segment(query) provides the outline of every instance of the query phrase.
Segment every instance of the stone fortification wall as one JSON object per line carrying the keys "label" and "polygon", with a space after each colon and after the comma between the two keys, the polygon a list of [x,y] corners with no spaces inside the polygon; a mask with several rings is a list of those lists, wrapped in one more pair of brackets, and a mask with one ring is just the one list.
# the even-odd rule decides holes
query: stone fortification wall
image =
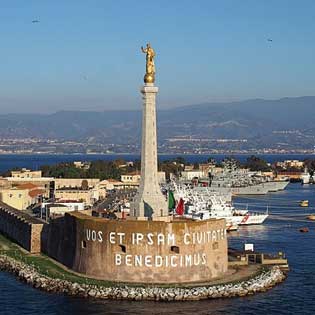
{"label": "stone fortification wall", "polygon": [[0,232],[7,236],[13,240],[25,249],[32,253],[39,253],[41,250],[41,234],[43,227],[43,223],[27,214],[8,206],[3,203],[0,203]]}
{"label": "stone fortification wall", "polygon": [[76,212],[64,216],[63,220],[52,222],[45,233],[44,248],[45,253],[76,271],[96,278],[113,281],[137,283],[173,283],[204,282],[224,275],[228,268],[226,231],[224,220],[191,221],[183,220],[170,222],[152,221],[115,221],[92,217]]}

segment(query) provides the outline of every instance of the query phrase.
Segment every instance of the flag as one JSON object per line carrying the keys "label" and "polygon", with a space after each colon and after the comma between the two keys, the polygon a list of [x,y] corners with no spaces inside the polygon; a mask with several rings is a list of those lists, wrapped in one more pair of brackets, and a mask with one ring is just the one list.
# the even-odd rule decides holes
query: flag
{"label": "flag", "polygon": [[183,215],[184,213],[184,201],[181,197],[177,205],[176,209],[176,213],[179,215]]}
{"label": "flag", "polygon": [[175,199],[172,191],[169,190],[168,195],[168,208],[170,209],[174,209],[175,207]]}

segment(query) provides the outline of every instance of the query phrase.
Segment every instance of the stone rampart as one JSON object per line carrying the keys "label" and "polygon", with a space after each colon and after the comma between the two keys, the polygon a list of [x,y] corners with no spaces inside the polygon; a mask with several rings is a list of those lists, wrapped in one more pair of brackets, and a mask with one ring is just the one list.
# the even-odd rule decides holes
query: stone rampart
{"label": "stone rampart", "polygon": [[32,253],[40,253],[41,249],[41,234],[43,227],[42,221],[36,219],[20,210],[17,210],[3,203],[0,203],[0,232],[7,236],[28,251]]}
{"label": "stone rampart", "polygon": [[181,220],[169,222],[158,221],[122,220],[108,220],[101,218],[96,218],[73,211],[58,221],[51,222],[44,233],[45,237],[43,244],[44,252],[75,271],[95,278],[118,282],[143,283],[184,283],[205,282],[223,276],[228,268],[226,231],[225,226],[225,220],[211,220],[203,221]]}

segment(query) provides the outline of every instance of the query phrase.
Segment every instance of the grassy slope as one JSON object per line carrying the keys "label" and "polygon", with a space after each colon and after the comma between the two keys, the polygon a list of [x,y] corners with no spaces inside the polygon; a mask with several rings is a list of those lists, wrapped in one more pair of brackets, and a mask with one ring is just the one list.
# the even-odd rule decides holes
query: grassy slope
{"label": "grassy slope", "polygon": [[113,283],[106,281],[92,279],[79,276],[64,269],[55,263],[50,259],[46,256],[41,254],[35,255],[31,254],[26,251],[22,249],[16,244],[12,242],[1,234],[0,235],[0,255],[3,254],[16,260],[32,266],[41,274],[52,278],[56,278],[78,283],[83,284],[87,284],[101,286],[109,286]]}

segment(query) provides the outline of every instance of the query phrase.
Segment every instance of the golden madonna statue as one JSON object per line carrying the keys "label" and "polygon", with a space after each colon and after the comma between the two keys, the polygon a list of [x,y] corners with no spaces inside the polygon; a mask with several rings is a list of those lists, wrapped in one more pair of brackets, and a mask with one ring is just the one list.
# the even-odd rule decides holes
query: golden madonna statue
{"label": "golden madonna statue", "polygon": [[154,62],[155,52],[151,46],[150,43],[147,43],[146,48],[141,47],[141,49],[143,53],[146,53],[146,73],[144,77],[144,82],[147,83],[154,83],[155,79],[155,66]]}

